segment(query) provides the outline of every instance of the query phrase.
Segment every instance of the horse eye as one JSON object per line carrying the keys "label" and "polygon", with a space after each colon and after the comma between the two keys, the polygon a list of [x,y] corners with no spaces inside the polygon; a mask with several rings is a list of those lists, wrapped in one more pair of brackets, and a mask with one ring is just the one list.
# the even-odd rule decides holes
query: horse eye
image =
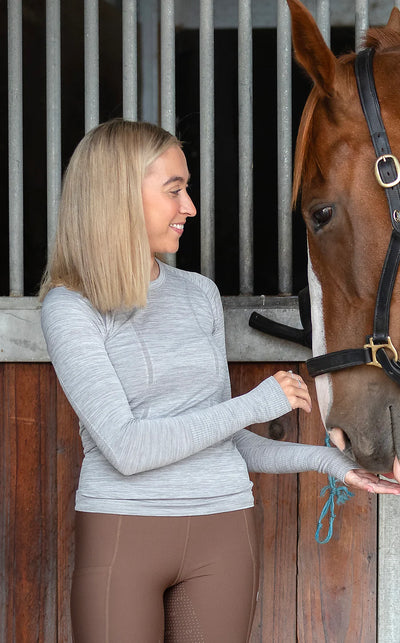
{"label": "horse eye", "polygon": [[312,213],[312,219],[315,225],[315,229],[319,229],[327,224],[331,219],[333,215],[333,206],[326,206],[317,210]]}

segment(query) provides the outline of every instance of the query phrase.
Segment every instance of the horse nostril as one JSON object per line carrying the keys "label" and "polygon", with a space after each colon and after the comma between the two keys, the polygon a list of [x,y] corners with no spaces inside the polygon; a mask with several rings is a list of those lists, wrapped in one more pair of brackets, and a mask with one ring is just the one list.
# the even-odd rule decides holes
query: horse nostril
{"label": "horse nostril", "polygon": [[344,453],[349,456],[349,457],[354,458],[353,451],[351,443],[351,441],[344,431],[345,440],[345,444]]}

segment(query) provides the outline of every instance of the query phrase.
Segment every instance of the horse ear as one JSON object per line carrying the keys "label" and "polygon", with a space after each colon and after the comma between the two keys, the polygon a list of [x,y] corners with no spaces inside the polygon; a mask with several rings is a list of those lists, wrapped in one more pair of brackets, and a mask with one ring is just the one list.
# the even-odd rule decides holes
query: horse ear
{"label": "horse ear", "polygon": [[392,10],[387,26],[395,31],[400,32],[400,12],[398,8],[394,7]]}
{"label": "horse ear", "polygon": [[312,15],[299,0],[287,0],[291,14],[292,26],[292,38],[295,56],[298,63],[304,68],[314,81],[326,95],[332,95],[336,72],[336,58],[325,42]]}

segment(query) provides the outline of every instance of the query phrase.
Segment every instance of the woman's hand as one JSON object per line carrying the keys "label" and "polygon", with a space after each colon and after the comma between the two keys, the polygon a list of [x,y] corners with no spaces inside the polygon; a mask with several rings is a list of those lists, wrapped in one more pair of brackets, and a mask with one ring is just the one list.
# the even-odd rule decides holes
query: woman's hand
{"label": "woman's hand", "polygon": [[288,399],[292,409],[300,408],[309,413],[312,406],[310,397],[307,386],[301,377],[291,371],[279,371],[274,376],[274,377],[280,385]]}
{"label": "woman's hand", "polygon": [[[364,490],[370,493],[389,494],[400,495],[400,484],[381,479],[376,475],[361,469],[353,469],[348,472],[345,477],[345,484],[349,486]],[[394,468],[394,475],[398,481],[397,475],[399,474],[399,462],[396,457]]]}

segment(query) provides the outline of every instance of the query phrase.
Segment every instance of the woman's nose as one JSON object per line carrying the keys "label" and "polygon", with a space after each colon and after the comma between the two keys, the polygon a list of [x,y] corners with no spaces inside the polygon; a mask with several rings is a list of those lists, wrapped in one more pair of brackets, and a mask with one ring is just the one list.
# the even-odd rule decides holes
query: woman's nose
{"label": "woman's nose", "polygon": [[192,200],[188,194],[186,194],[186,198],[182,204],[181,211],[185,214],[190,217],[194,217],[196,215],[197,211],[195,206]]}

